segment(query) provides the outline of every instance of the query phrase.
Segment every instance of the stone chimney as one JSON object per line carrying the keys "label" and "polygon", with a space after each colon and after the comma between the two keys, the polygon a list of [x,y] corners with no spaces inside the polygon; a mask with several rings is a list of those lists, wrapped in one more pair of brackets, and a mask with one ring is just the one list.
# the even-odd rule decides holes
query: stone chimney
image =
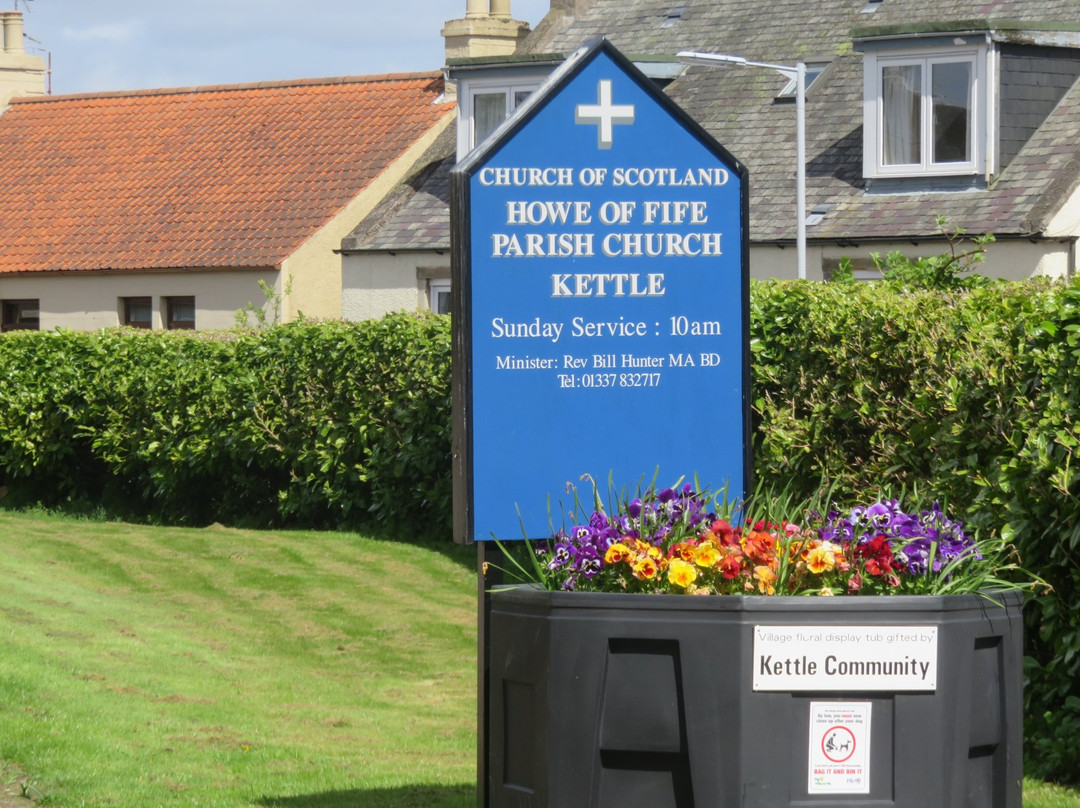
{"label": "stone chimney", "polygon": [[[441,32],[445,41],[445,60],[494,56],[507,56],[513,54],[519,44],[531,31],[528,22],[511,19],[510,0],[466,0],[466,11],[464,19],[447,20]],[[448,92],[453,90],[448,86]]]}
{"label": "stone chimney", "polygon": [[21,11],[0,11],[0,27],[2,31],[0,54],[0,113],[7,107],[13,97],[27,95],[45,95],[46,64],[43,58],[26,53],[23,44],[23,21]]}

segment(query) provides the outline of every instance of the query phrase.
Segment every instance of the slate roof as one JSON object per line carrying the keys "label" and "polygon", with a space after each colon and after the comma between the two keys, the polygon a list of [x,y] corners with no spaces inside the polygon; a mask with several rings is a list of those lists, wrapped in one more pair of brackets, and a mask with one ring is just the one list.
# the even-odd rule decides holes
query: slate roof
{"label": "slate roof", "polygon": [[[807,96],[807,209],[829,208],[821,223],[808,227],[809,240],[848,241],[936,236],[938,214],[971,233],[993,232],[999,236],[1037,236],[1080,183],[1080,82],[1072,87],[1039,129],[986,190],[910,193],[866,192],[862,164],[862,55],[853,48],[853,32],[895,33],[993,29],[1011,33],[1011,41],[1025,41],[1022,31],[1059,32],[1064,43],[1080,48],[1080,15],[1074,0],[775,0],[766,4],[760,0],[594,0],[576,17],[557,9],[544,18],[519,50],[523,54],[571,53],[594,36],[606,36],[626,55],[672,57],[681,49],[737,54],[753,60],[791,64],[796,60],[831,61],[831,67],[813,86]],[[666,91],[749,168],[751,239],[756,242],[791,242],[795,240],[795,106],[792,100],[775,100],[787,80],[770,70],[690,67]],[[423,242],[443,250],[449,246],[448,220],[441,206],[430,201],[447,199],[443,178],[454,150],[450,144],[440,171],[427,176],[422,198],[410,204],[411,189],[403,187],[396,203],[402,212],[396,220],[384,220],[386,231],[368,230],[364,244],[372,248],[412,248],[422,240],[404,224],[423,230]]]}
{"label": "slate roof", "polygon": [[0,273],[124,269],[276,267],[454,107],[439,102],[444,84],[440,72],[17,99],[0,117],[0,153],[4,156],[0,187]]}
{"label": "slate roof", "polygon": [[[595,0],[586,11],[559,29],[539,27],[522,48],[526,53],[571,52],[593,36],[607,36],[624,54],[672,56],[682,49],[738,54],[751,60],[790,64],[800,58],[808,61],[831,60],[832,66],[813,86],[807,96],[807,209],[830,205],[823,222],[808,228],[809,239],[845,240],[935,235],[937,214],[970,231],[1012,235],[1038,234],[1080,182],[1080,86],[1073,86],[1039,130],[986,191],[920,193],[867,193],[862,176],[862,55],[853,50],[851,33],[1005,29],[1066,32],[1063,41],[1080,47],[1080,18],[1075,0],[814,0],[649,0]],[[751,198],[750,225],[752,241],[792,241],[795,236],[795,103],[775,99],[787,80],[775,72],[761,69],[691,67],[667,89],[668,94],[748,167]]]}
{"label": "slate roof", "polygon": [[455,162],[456,136],[454,127],[448,127],[420,159],[414,172],[395,188],[341,243],[344,252],[366,251],[449,250],[449,174]]}
{"label": "slate roof", "polygon": [[[829,206],[822,223],[807,228],[810,240],[882,239],[937,234],[936,215],[945,215],[951,224],[976,232],[1019,235],[1038,234],[1080,181],[1080,86],[1073,86],[1038,132],[986,191],[899,193],[865,192],[862,164],[862,55],[852,50],[852,33],[1004,29],[1067,32],[1072,44],[1080,45],[1077,0],[813,0],[773,0],[765,10],[759,0],[596,0],[576,21],[544,37],[539,30],[526,44],[527,52],[569,52],[593,36],[606,36],[625,54],[673,55],[682,49],[736,54],[762,62],[793,64],[796,59],[832,59],[832,65],[807,95],[807,209]],[[778,72],[760,69],[691,67],[666,91],[749,168],[751,195],[751,238],[755,241],[787,241],[795,239],[795,104],[775,99],[786,81]]]}
{"label": "slate roof", "polygon": [[606,36],[626,54],[673,54],[681,49],[734,53],[754,59],[785,62],[833,52],[850,39],[849,33],[856,28],[897,26],[910,27],[961,21],[1029,23],[1036,28],[1077,30],[1080,19],[1075,0],[833,0],[655,0],[593,0],[582,14],[557,29],[539,26],[524,44],[522,51],[533,53],[573,51],[591,37]]}

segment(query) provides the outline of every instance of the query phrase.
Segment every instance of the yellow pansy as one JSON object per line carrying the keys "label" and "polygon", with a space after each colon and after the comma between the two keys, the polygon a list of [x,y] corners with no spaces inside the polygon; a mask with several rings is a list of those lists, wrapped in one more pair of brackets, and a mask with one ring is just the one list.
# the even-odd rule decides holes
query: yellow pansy
{"label": "yellow pansy", "polygon": [[684,589],[689,587],[693,584],[697,577],[697,572],[694,566],[691,564],[679,559],[672,559],[668,567],[667,576],[669,582]]}

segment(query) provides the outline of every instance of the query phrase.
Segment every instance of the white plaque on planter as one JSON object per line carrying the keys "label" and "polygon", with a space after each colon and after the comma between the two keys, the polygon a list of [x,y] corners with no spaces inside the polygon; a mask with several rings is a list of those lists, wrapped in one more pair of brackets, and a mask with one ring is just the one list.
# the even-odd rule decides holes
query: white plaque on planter
{"label": "white plaque on planter", "polygon": [[753,684],[754,691],[879,691],[902,692],[936,690],[938,650],[937,626],[864,626],[756,625],[754,629]]}
{"label": "white plaque on planter", "polygon": [[871,702],[842,703],[838,702],[811,702],[810,707],[810,730],[808,794],[870,794],[869,762]]}

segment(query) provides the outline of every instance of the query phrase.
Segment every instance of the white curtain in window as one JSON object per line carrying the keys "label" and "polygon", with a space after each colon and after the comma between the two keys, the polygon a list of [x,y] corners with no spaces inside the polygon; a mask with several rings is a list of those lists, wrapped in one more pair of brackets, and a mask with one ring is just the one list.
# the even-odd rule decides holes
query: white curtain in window
{"label": "white curtain in window", "polygon": [[482,142],[507,116],[506,92],[501,90],[497,92],[483,93],[477,93],[473,98],[474,132],[474,146]]}
{"label": "white curtain in window", "polygon": [[887,66],[882,69],[882,78],[884,145],[884,165],[920,164],[921,160],[921,93],[922,71],[920,65],[902,65],[898,66]]}

